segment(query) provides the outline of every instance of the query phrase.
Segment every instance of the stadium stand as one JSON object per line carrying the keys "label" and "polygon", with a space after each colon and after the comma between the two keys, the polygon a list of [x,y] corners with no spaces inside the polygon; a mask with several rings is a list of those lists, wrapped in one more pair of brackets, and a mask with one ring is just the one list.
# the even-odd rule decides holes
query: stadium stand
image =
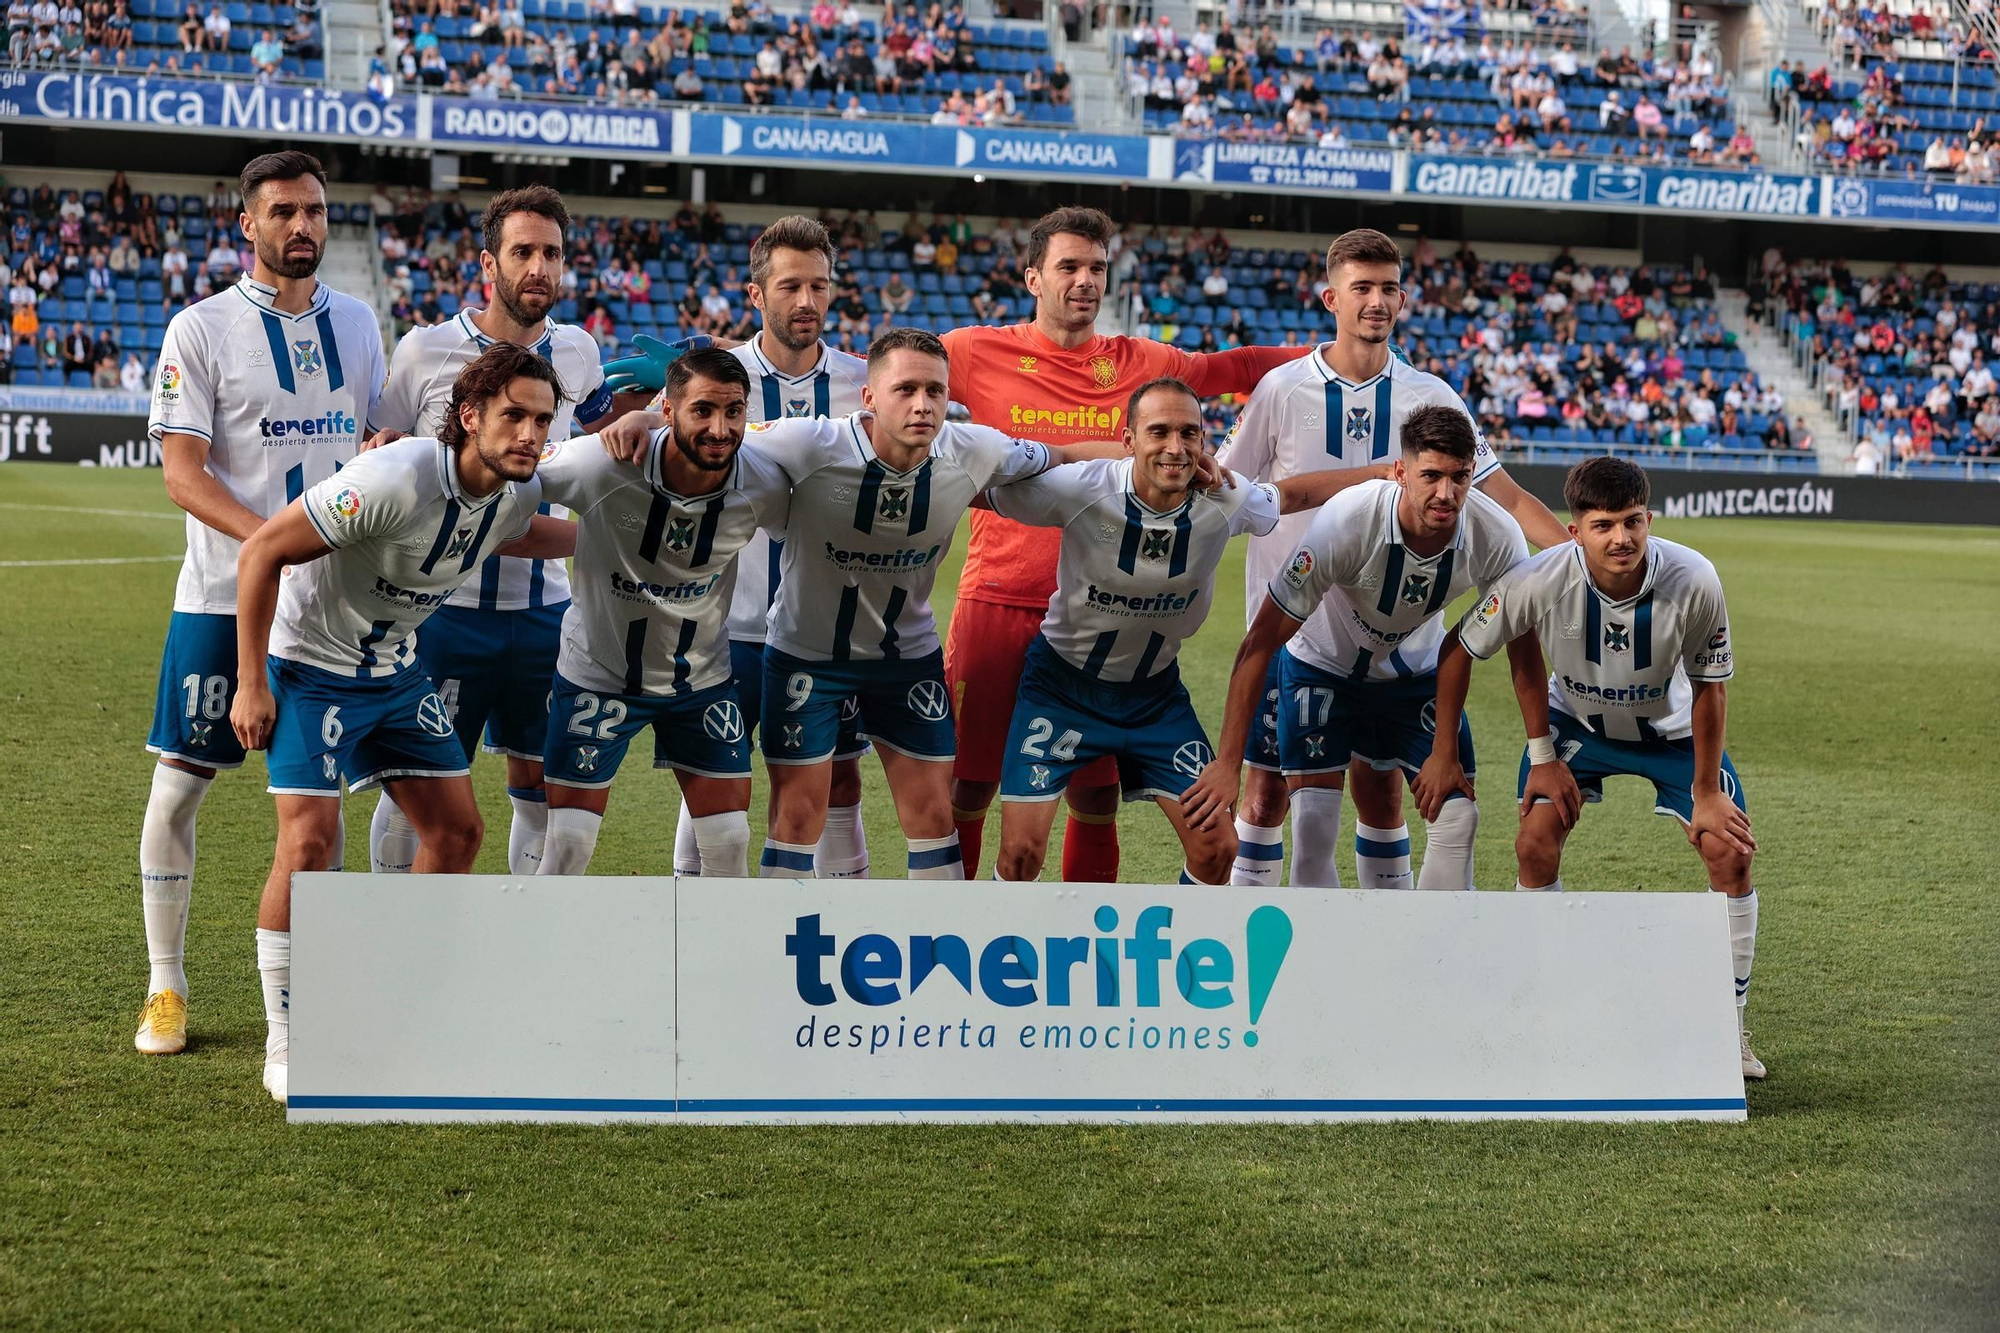
{"label": "stadium stand", "polygon": [[305,4],[196,3],[190,0],[91,0],[80,7],[70,0],[59,7],[53,0],[13,0],[7,11],[9,57],[11,64],[78,69],[84,72],[145,74],[156,76],[219,76],[318,83],[325,79],[324,39],[315,0]]}
{"label": "stadium stand", "polygon": [[1994,367],[2000,366],[2000,282],[1955,281],[1938,265],[1917,278],[1899,263],[1881,272],[1857,273],[1840,260],[1791,262],[1780,255],[1765,259],[1767,298],[1800,355],[1811,361],[1821,393],[1854,434],[1855,463],[1866,470],[1917,475],[1967,475],[1966,459],[2000,458],[2000,388]]}

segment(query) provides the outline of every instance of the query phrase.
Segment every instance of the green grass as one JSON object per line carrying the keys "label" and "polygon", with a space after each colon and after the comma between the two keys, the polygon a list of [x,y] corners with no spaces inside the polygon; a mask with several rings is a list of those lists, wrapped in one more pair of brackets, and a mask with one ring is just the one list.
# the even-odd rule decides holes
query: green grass
{"label": "green grass", "polygon": [[[183,1059],[143,1059],[129,1045],[146,972],[134,856],[151,763],[142,751],[176,565],[0,566],[0,1158],[0,1328],[552,1327],[1694,1329],[1995,1327],[2000,1189],[2000,963],[1992,867],[1999,841],[2000,539],[1989,531],[1713,520],[1664,527],[1714,557],[1729,588],[1740,675],[1731,696],[1731,740],[1758,822],[1763,918],[1752,1020],[1772,1072],[1745,1125],[1569,1126],[623,1128],[287,1127],[258,1084],[263,1026],[250,931],[273,828],[258,766],[216,784],[204,808],[190,943],[195,1045]],[[0,470],[0,562],[178,553],[175,524],[51,507],[168,511],[156,475],[15,464]],[[1589,813],[1564,872],[1576,888],[1693,891],[1703,882],[1686,843],[1632,782]],[[1502,670],[1484,669],[1472,700],[1489,780],[1478,877],[1490,889],[1511,883],[1510,761],[1519,732]],[[673,801],[665,777],[637,768],[619,786],[594,869],[607,874],[667,870]],[[1235,565],[1185,672],[1212,725],[1241,613]],[[1171,879],[1181,854],[1155,811],[1125,821],[1127,878]],[[493,827],[480,869],[501,868],[505,808],[496,764],[475,770]],[[878,784],[867,805],[877,865],[900,867],[903,850]],[[496,1023],[555,980],[530,977],[493,1003]],[[362,861],[362,818],[354,818],[349,863]]]}

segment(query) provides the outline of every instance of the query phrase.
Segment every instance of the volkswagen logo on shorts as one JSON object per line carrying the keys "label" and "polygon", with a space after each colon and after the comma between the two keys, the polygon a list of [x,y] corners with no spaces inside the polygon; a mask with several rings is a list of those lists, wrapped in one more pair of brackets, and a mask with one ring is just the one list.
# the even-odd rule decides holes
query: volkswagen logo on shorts
{"label": "volkswagen logo on shorts", "polygon": [[948,696],[941,681],[925,680],[914,684],[907,693],[908,706],[921,718],[931,721],[941,720],[948,716],[949,710]]}
{"label": "volkswagen logo on shorts", "polygon": [[435,736],[448,737],[453,735],[453,727],[445,701],[436,693],[429,693],[421,700],[417,708],[417,721],[423,730]]}
{"label": "volkswagen logo on shorts", "polygon": [[1420,713],[1421,725],[1426,733],[1434,734],[1436,730],[1436,705],[1434,699],[1425,702]]}
{"label": "volkswagen logo on shorts", "polygon": [[1181,745],[1174,753],[1173,762],[1175,769],[1190,778],[1199,777],[1200,773],[1214,758],[1213,752],[1207,743],[1202,741],[1191,741]]}
{"label": "volkswagen logo on shorts", "polygon": [[708,705],[703,712],[703,727],[708,736],[725,743],[732,743],[742,740],[744,733],[743,717],[736,702],[725,700]]}

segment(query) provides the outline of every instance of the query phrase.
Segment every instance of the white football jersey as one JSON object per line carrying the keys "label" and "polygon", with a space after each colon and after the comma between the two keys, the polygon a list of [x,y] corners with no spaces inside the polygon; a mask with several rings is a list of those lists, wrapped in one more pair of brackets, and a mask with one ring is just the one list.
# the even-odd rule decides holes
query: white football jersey
{"label": "white football jersey", "polygon": [[[469,307],[442,324],[410,330],[396,345],[389,369],[389,379],[370,423],[370,431],[391,429],[433,438],[446,413],[457,374],[494,342],[478,330]],[[564,391],[548,438],[558,440],[569,438],[578,419],[591,424],[611,410],[612,394],[604,385],[597,344],[582,328],[546,320],[542,339],[531,348],[554,366]],[[447,601],[450,606],[508,611],[560,604],[571,596],[563,562],[495,557]]]}
{"label": "white football jersey", "polygon": [[1060,527],[1062,534],[1056,585],[1040,633],[1065,661],[1091,677],[1114,682],[1145,681],[1175,662],[1181,643],[1201,625],[1212,602],[1216,571],[1229,539],[1240,533],[1269,533],[1278,523],[1279,503],[1274,486],[1239,479],[1235,488],[1192,492],[1184,503],[1167,512],[1154,511],[1141,502],[1132,487],[1133,459],[1098,460],[1061,466],[991,493],[990,503],[1000,515],[1033,526]]}
{"label": "white football jersey", "polygon": [[[1325,358],[1328,342],[1313,353],[1272,370],[1258,384],[1219,455],[1221,464],[1258,481],[1275,481],[1320,471],[1343,470],[1393,461],[1401,450],[1401,424],[1419,407],[1442,404],[1472,414],[1448,383],[1391,355],[1383,374],[1355,385],[1334,374]],[[1285,515],[1272,535],[1251,538],[1246,558],[1246,618],[1253,618],[1272,579],[1283,570],[1313,517],[1309,511]],[[1483,480],[1500,466],[1473,418],[1476,441],[1474,484]]]}
{"label": "white football jersey", "polygon": [[[266,519],[354,458],[384,380],[383,350],[375,313],[362,302],[319,284],[305,313],[291,316],[274,308],[275,290],[245,277],[233,287],[177,312],[168,325],[160,351],[149,417],[149,435],[155,441],[172,432],[209,441],[207,469],[239,504]],[[239,542],[187,516],[186,549],[173,606],[179,612],[234,615]]]}
{"label": "white football jersey", "polygon": [[607,456],[595,435],[548,444],[537,472],[546,499],[572,510],[579,522],[572,601],[564,615],[558,669],[565,678],[588,689],[629,694],[668,695],[704,690],[730,680],[728,610],[743,551],[758,543],[761,527],[785,528],[790,482],[776,465],[753,449],[740,449],[720,490],[690,498],[669,490],[663,474],[664,460],[673,447],[664,428],[657,432],[641,466],[618,462]]}
{"label": "white football jersey", "polygon": [[[753,423],[803,417],[845,417],[862,410],[861,391],[866,382],[866,362],[860,358],[822,345],[822,356],[813,369],[797,379],[780,374],[761,353],[761,335],[732,350],[751,377],[747,420]],[[784,539],[764,531],[738,555],[736,586],[729,614],[729,637],[734,641],[764,643],[768,613],[776,596],[777,550]]]}
{"label": "white football jersey", "polygon": [[787,473],[793,488],[787,539],[782,550],[779,589],[768,623],[768,643],[782,652],[810,661],[874,660],[924,657],[940,645],[928,598],[970,500],[982,491],[1040,474],[1052,464],[1048,446],[971,424],[945,423],[922,461],[905,473],[890,469],[876,455],[863,425],[865,413],[843,418],[789,420],[753,426],[743,447],[762,450]]}
{"label": "white football jersey", "polygon": [[1474,657],[1486,659],[1526,632],[1536,630],[1551,668],[1549,703],[1603,737],[1628,741],[1683,738],[1691,734],[1692,679],[1721,682],[1733,676],[1733,655],[1722,586],[1711,562],[1689,547],[1653,536],[1648,538],[1646,575],[1638,594],[1615,603],[1602,596],[1589,576],[1582,548],[1574,543],[1545,550],[1508,572],[1460,624],[1460,635]]}
{"label": "white football jersey", "polygon": [[1288,647],[1296,657],[1327,672],[1357,680],[1396,680],[1434,673],[1445,629],[1441,613],[1455,597],[1475,586],[1483,592],[1528,555],[1521,528],[1499,504],[1476,490],[1470,490],[1451,543],[1434,556],[1420,557],[1408,550],[1396,511],[1401,489],[1390,480],[1373,480],[1343,490],[1313,514],[1306,532],[1267,592],[1285,613],[1304,622]]}
{"label": "white football jersey", "polygon": [[313,486],[303,498],[304,512],[333,552],[323,558],[285,570],[269,648],[273,655],[343,675],[366,678],[408,669],[416,662],[417,629],[496,547],[525,534],[542,501],[539,479],[506,484],[492,496],[474,499],[463,491],[453,454],[435,439],[412,437],[361,455],[338,475]]}

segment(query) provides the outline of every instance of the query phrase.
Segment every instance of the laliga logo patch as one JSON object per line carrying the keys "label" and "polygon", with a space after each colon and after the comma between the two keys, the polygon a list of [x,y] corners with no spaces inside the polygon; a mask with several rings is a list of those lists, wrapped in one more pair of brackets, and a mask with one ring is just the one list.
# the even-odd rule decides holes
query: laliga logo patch
{"label": "laliga logo patch", "polygon": [[762,433],[772,429],[775,423],[767,421],[750,423],[746,427],[749,431]]}
{"label": "laliga logo patch", "polygon": [[1488,625],[1499,612],[1501,604],[1501,598],[1499,592],[1493,592],[1480,605],[1474,615],[1474,623],[1482,627]]}
{"label": "laliga logo patch", "polygon": [[174,403],[179,401],[183,378],[181,370],[175,362],[163,361],[160,367],[158,381],[158,398],[163,403]]}
{"label": "laliga logo patch", "polygon": [[1310,575],[1314,565],[1314,558],[1310,550],[1302,547],[1297,550],[1289,563],[1284,575],[1286,582],[1294,588],[1301,587]]}
{"label": "laliga logo patch", "polygon": [[329,515],[334,521],[343,523],[356,517],[362,509],[362,499],[358,491],[351,487],[346,487],[337,492],[325,502],[325,507]]}
{"label": "laliga logo patch", "polygon": [[546,463],[552,460],[560,450],[561,442],[553,439],[546,442],[540,456],[540,462]]}

